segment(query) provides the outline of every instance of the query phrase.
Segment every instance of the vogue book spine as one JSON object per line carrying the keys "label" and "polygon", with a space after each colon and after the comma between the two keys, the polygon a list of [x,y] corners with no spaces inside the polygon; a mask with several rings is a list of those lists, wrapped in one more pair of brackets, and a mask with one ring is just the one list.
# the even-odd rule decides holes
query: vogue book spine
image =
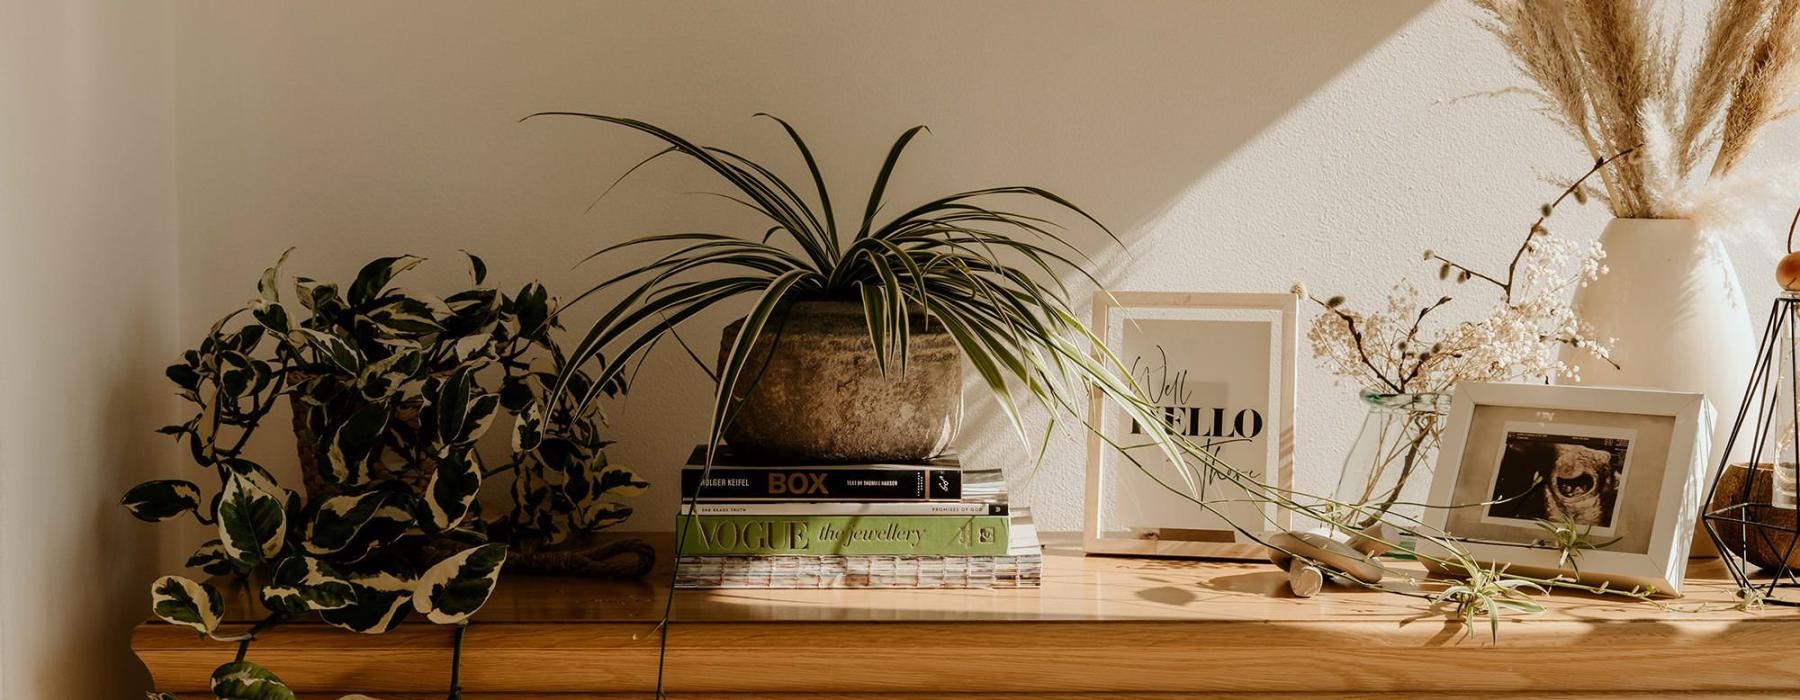
{"label": "vogue book spine", "polygon": [[[914,502],[715,502],[707,499],[694,504],[692,511],[699,515],[796,516],[836,516],[869,515],[906,516],[915,515],[1009,515],[1008,503],[936,501]],[[689,509],[684,505],[681,512],[686,513]]]}
{"label": "vogue book spine", "polygon": [[1009,549],[1009,517],[941,515],[909,516],[778,516],[696,515],[686,521],[680,552],[683,556],[732,555],[903,555],[986,556],[1006,555]]}

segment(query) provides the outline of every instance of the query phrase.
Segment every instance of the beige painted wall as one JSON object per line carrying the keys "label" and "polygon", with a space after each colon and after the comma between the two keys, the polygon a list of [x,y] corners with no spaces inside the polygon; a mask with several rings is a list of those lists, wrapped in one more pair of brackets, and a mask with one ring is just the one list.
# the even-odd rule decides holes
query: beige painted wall
{"label": "beige painted wall", "polygon": [[128,485],[172,468],[174,451],[151,431],[171,418],[173,403],[160,371],[176,351],[176,252],[168,4],[89,0],[0,4],[0,126],[0,305],[0,525],[0,695],[10,700],[140,697],[147,678],[127,648],[128,630],[147,615],[148,589],[158,552],[156,528],[130,519],[117,505]]}
{"label": "beige painted wall", "polygon": [[[1087,205],[1130,244],[1124,255],[1083,234],[1103,260],[1102,278],[1117,289],[1283,291],[1295,280],[1360,300],[1378,298],[1402,271],[1429,279],[1417,256],[1425,246],[1500,265],[1539,204],[1554,193],[1538,175],[1579,173],[1587,159],[1517,98],[1454,98],[1517,84],[1506,60],[1457,1],[1333,2],[542,2],[521,6],[464,2],[179,3],[176,26],[184,339],[251,293],[256,271],[288,245],[299,245],[291,269],[341,279],[370,257],[411,251],[442,263],[413,284],[429,288],[459,279],[458,248],[484,253],[499,279],[514,284],[536,275],[563,293],[643,259],[613,258],[570,270],[577,257],[631,235],[682,230],[748,230],[752,224],[713,199],[677,194],[718,185],[692,167],[658,164],[585,214],[600,189],[656,146],[644,137],[592,123],[514,120],[534,110],[574,109],[643,117],[700,139],[794,167],[778,130],[752,113],[778,112],[804,130],[843,200],[861,197],[890,139],[914,123],[932,126],[902,166],[895,202],[958,188],[1017,182],[1043,185]],[[611,406],[617,457],[663,485],[703,430],[707,380],[673,351],[644,371],[636,394]],[[1299,485],[1327,489],[1360,418],[1353,393],[1301,358]],[[1014,483],[1050,529],[1079,528],[1081,451],[1078,435],[1061,435],[1038,476]],[[1028,455],[979,400],[963,446],[977,463],[1021,466]],[[1731,243],[1756,306],[1768,297],[1769,247]],[[667,528],[674,495],[665,487],[647,496],[635,528]],[[1593,211],[1557,215],[1566,235],[1594,237],[1605,216]],[[1765,160],[1800,155],[1790,127]],[[264,456],[284,460],[292,446],[271,444]],[[710,346],[717,333],[695,331],[690,340]]]}

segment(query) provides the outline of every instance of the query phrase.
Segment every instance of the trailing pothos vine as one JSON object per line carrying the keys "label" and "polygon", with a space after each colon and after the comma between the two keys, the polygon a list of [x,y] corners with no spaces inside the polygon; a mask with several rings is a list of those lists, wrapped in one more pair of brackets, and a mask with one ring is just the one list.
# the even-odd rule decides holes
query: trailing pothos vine
{"label": "trailing pothos vine", "polygon": [[[236,658],[214,670],[210,689],[219,698],[293,699],[294,693],[274,673],[247,658],[256,637],[279,623],[310,615],[353,632],[376,634],[393,630],[410,611],[435,624],[455,625],[458,652],[468,619],[486,603],[508,558],[531,567],[583,572],[642,573],[652,558],[640,541],[596,545],[592,535],[630,516],[628,500],[648,486],[628,469],[607,463],[597,408],[549,392],[559,377],[586,390],[614,392],[568,367],[557,343],[556,301],[535,281],[508,295],[486,284],[486,263],[470,254],[471,288],[440,298],[392,286],[395,277],[423,261],[413,256],[384,257],[367,264],[346,288],[300,276],[286,299],[281,292],[281,260],[263,272],[253,300],[214,323],[201,342],[165,373],[197,411],[185,422],[160,429],[184,443],[214,492],[187,478],[140,483],[122,501],[135,517],[154,522],[189,516],[218,534],[190,555],[187,565],[246,587],[268,615],[245,630],[224,629],[224,599],[215,584],[170,574],[152,583],[152,611],[162,620],[238,646]],[[292,406],[306,495],[282,485],[270,471],[245,457],[245,447],[283,397]],[[494,519],[483,519],[478,495],[485,479],[510,475],[510,509]],[[487,465],[476,446],[503,412],[513,418],[505,460]],[[454,671],[448,697],[459,697]]]}

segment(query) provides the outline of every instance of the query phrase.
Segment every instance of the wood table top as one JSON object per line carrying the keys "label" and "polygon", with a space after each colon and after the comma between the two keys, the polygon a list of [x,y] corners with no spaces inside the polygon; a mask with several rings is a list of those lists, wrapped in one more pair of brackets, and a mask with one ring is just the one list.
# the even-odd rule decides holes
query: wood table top
{"label": "wood table top", "polygon": [[[1286,594],[1284,574],[1269,564],[1083,556],[1075,536],[1047,535],[1042,589],[1007,590],[678,590],[666,657],[670,690],[689,693],[820,693],[965,692],[951,677],[981,671],[986,693],[1089,692],[1119,698],[1167,692],[1316,692],[1336,690],[1534,692],[1553,681],[1558,691],[1755,691],[1800,685],[1800,652],[1792,652],[1800,608],[1742,610],[1719,562],[1695,562],[1685,596],[1660,606],[1626,599],[1561,593],[1541,597],[1546,613],[1504,616],[1497,646],[1485,626],[1473,631],[1421,598],[1356,588],[1332,588],[1309,600]],[[653,688],[660,650],[654,629],[667,594],[667,559],[643,582],[507,574],[467,632],[464,687],[502,693],[644,693]],[[441,694],[452,632],[414,618],[386,636],[355,635],[311,621],[285,624],[262,634],[248,657],[266,664],[299,690]],[[234,646],[197,638],[189,631],[154,622],[140,627],[133,644],[165,691],[202,689],[210,669],[229,659]],[[228,590],[228,619],[240,624],[265,615],[254,603]],[[1320,663],[1304,674],[1269,670],[1309,658]],[[393,673],[388,663],[421,670]],[[1739,672],[1746,664],[1758,668],[1753,678]]]}

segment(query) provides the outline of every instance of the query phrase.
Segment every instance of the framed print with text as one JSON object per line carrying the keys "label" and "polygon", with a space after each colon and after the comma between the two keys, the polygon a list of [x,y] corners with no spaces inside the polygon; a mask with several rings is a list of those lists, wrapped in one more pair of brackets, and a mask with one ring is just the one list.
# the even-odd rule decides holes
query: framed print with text
{"label": "framed print with text", "polygon": [[[1297,299],[1293,294],[1104,292],[1096,294],[1093,330],[1127,370],[1174,431],[1217,456],[1223,462],[1273,487],[1292,488],[1294,447],[1294,402]],[[1086,553],[1244,559],[1263,559],[1267,551],[1233,526],[1236,522],[1259,534],[1288,528],[1288,513],[1268,505],[1248,502],[1239,486],[1212,478],[1199,463],[1175,464],[1162,454],[1125,410],[1094,391],[1088,417],[1097,432],[1089,435],[1083,544]]]}

